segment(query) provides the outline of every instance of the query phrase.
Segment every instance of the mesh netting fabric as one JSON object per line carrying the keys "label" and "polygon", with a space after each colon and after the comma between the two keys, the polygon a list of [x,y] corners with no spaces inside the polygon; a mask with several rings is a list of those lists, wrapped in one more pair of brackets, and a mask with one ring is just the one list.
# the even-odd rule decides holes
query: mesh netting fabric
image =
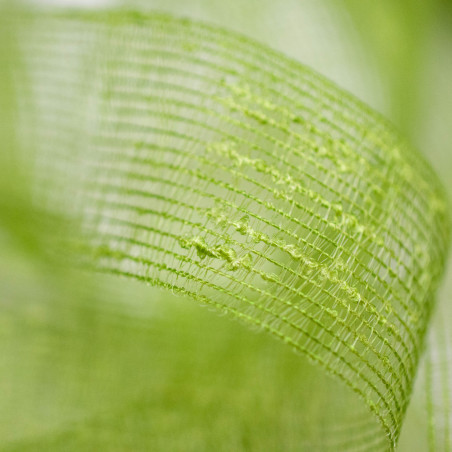
{"label": "mesh netting fabric", "polygon": [[[438,282],[443,270],[449,238],[447,211],[444,193],[435,175],[417,151],[410,148],[384,119],[316,73],[249,39],[208,25],[159,14],[105,13],[33,14],[21,19],[18,34],[22,68],[17,75],[21,119],[19,129],[23,149],[33,149],[33,177],[37,200],[51,210],[76,218],[82,232],[71,244],[76,262],[98,271],[135,278],[186,295],[274,335],[327,372],[362,404],[367,428],[378,439],[361,447],[378,450],[395,447],[410,396]],[[342,425],[338,412],[326,416],[330,430]],[[340,450],[355,450],[358,443],[350,437]],[[353,397],[337,389],[337,397]]]}

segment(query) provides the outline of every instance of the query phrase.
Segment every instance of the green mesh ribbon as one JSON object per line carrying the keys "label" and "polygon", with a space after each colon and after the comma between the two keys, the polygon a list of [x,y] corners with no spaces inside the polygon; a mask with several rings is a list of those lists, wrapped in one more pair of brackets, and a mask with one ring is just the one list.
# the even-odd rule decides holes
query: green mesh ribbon
{"label": "green mesh ribbon", "polygon": [[[224,327],[213,314],[195,314],[178,304],[162,321],[157,307],[149,313],[146,322],[158,325],[151,332],[141,326],[127,327],[102,308],[92,314],[93,306],[57,308],[57,312],[81,309],[77,328],[89,338],[81,349],[66,337],[53,349],[78,355],[73,367],[51,354],[44,367],[54,360],[66,371],[60,377],[76,396],[75,402],[62,389],[65,409],[69,406],[100,416],[67,433],[39,443],[18,443],[16,450],[135,450],[394,450],[402,427],[448,247],[449,229],[445,197],[437,178],[423,158],[400,138],[387,121],[313,71],[247,38],[204,24],[159,14],[142,15],[114,12],[23,15],[14,30],[18,59],[13,85],[17,95],[18,160],[23,161],[36,204],[52,216],[63,216],[66,225],[51,239],[54,258],[107,275],[105,299],[116,298],[111,275],[120,275],[152,284],[189,297],[260,331],[264,330],[289,346],[276,345],[264,335],[251,336],[241,325]],[[176,406],[186,405],[180,418],[194,420],[186,429],[169,420],[154,428],[161,404],[151,395],[168,391],[169,374],[180,375],[182,383],[175,387]],[[128,413],[125,400],[141,398],[132,391],[149,377],[148,402],[139,421],[136,407]],[[209,423],[233,396],[238,408],[214,424]],[[124,298],[146,298],[145,291],[132,285]],[[124,410],[119,418],[111,415],[119,399]],[[152,368],[152,372],[168,372],[160,380],[142,370]],[[219,373],[211,372],[212,362],[222,357]],[[97,347],[99,353],[83,361],[80,356]],[[221,367],[237,379],[221,380]],[[208,407],[200,417],[197,410],[208,398]],[[219,386],[210,394],[210,383],[217,378]],[[46,428],[51,432],[59,422],[54,419]],[[86,377],[83,367],[97,368]],[[208,371],[191,375],[193,367]],[[58,336],[43,342],[58,343]],[[258,412],[269,413],[264,422]],[[133,372],[147,376],[141,380]]]}

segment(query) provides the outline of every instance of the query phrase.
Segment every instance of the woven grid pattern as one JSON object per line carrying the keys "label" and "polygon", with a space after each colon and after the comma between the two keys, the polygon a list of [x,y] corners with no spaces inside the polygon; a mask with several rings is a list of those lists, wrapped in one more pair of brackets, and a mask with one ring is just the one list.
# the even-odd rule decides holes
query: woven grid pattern
{"label": "woven grid pattern", "polygon": [[36,184],[39,195],[50,207],[82,218],[84,238],[77,244],[83,263],[99,271],[129,276],[183,293],[266,330],[310,358],[357,393],[385,432],[371,448],[394,447],[409,398],[437,283],[442,271],[448,240],[448,226],[443,193],[428,165],[398,137],[383,119],[315,73],[247,39],[205,25],[158,15],[111,14],[54,15],[25,18],[22,37],[25,72],[19,76],[23,111],[21,135],[36,148]]}

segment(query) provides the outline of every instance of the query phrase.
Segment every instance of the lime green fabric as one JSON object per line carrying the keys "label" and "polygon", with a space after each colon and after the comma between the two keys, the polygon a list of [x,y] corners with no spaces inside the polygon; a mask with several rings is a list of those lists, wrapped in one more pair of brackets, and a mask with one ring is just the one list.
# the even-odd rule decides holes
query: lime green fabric
{"label": "lime green fabric", "polygon": [[[28,14],[13,22],[12,33],[16,58],[4,91],[15,91],[14,158],[4,168],[20,167],[24,180],[14,215],[5,207],[7,237],[5,279],[13,288],[5,291],[2,372],[5,376],[4,445],[9,450],[394,450],[410,398],[449,243],[448,207],[444,190],[424,158],[404,141],[384,118],[312,70],[243,36],[206,24],[167,15],[106,12]],[[188,297],[242,323],[236,324],[196,310],[128,279],[135,279]],[[33,208],[40,212],[33,224],[25,227],[18,244],[10,243]],[[6,170],[4,196],[22,179]],[[28,262],[30,253],[47,264],[39,270]],[[30,286],[32,294],[22,287],[18,273]],[[252,336],[244,325],[261,333]]]}

